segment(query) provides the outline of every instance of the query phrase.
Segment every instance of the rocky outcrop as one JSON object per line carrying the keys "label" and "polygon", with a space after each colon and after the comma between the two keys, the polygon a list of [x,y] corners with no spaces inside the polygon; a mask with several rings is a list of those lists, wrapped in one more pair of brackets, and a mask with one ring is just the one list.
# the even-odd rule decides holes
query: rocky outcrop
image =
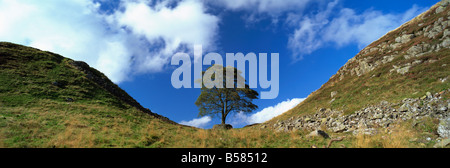
{"label": "rocky outcrop", "polygon": [[233,128],[232,125],[228,124],[217,124],[212,126],[214,127],[211,129],[216,130],[228,130]]}
{"label": "rocky outcrop", "polygon": [[450,91],[450,89],[434,94],[428,93],[420,98],[407,98],[398,103],[392,103],[383,101],[378,104],[366,107],[349,115],[344,115],[342,111],[338,111],[331,109],[320,108],[316,114],[297,117],[291,117],[290,119],[283,121],[277,121],[275,124],[271,125],[276,131],[288,131],[305,129],[308,130],[319,130],[320,127],[326,127],[329,131],[336,132],[347,132],[351,131],[355,134],[377,134],[377,128],[387,128],[396,122],[414,119],[416,120],[427,117],[443,119],[440,128],[441,136],[448,136],[450,132],[449,125],[450,121],[448,117],[450,117],[450,100],[445,100],[440,96]]}
{"label": "rocky outcrop", "polygon": [[[336,78],[341,81],[347,76],[360,76],[368,73],[385,64],[390,62],[399,57],[403,57],[406,59],[416,59],[426,54],[439,51],[444,48],[450,48],[450,9],[449,0],[444,0],[431,8],[431,9],[393,31],[384,36],[377,41],[363,49],[354,57],[347,62],[331,79]],[[410,63],[406,64],[395,65],[390,72],[395,72],[404,75],[410,71],[408,70],[416,65],[426,62],[416,62],[414,65]],[[427,21],[431,19],[431,13],[437,13],[432,16],[434,17],[438,17],[434,22],[430,23]]]}

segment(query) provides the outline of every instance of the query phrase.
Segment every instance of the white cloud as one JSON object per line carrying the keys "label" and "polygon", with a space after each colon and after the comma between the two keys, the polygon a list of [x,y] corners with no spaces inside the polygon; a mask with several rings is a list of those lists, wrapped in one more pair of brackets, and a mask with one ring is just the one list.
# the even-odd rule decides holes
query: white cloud
{"label": "white cloud", "polygon": [[[125,58],[130,57],[130,53],[126,50],[122,50],[118,53],[110,51],[125,48],[123,41],[124,34],[119,32],[114,33],[108,30],[104,23],[103,16],[98,13],[99,4],[88,0],[72,1],[32,1],[2,0],[0,3],[0,40],[12,42],[30,46],[41,49],[58,53],[76,60],[82,60],[102,71],[114,81],[119,82],[125,79],[125,75],[128,64]],[[107,54],[112,59],[105,59]],[[116,63],[120,61],[120,65]]]}
{"label": "white cloud", "polygon": [[217,0],[210,3],[214,3],[225,7],[232,10],[243,10],[260,13],[268,13],[273,14],[287,11],[292,10],[300,10],[304,8],[312,0]]}
{"label": "white cloud", "polygon": [[347,44],[353,41],[362,47],[366,46],[391,30],[396,28],[414,17],[425,10],[419,8],[415,5],[404,13],[398,14],[383,14],[382,12],[370,10],[358,15],[353,10],[349,9],[343,9],[341,10],[338,18],[333,19],[329,26],[325,29],[324,40],[329,41],[335,42],[338,46],[342,46]]}
{"label": "white cloud", "polygon": [[292,12],[299,13],[303,12],[306,8],[311,7],[311,4],[316,4],[321,3],[325,0],[216,0],[212,1],[206,0],[202,0],[207,4],[218,7],[233,11],[242,11],[246,12],[241,16],[245,21],[245,23],[250,25],[254,23],[257,23],[265,19],[271,19],[271,24],[275,25],[279,22],[280,18],[283,14]]}
{"label": "white cloud", "polygon": [[213,15],[206,13],[202,2],[194,0],[185,0],[179,2],[176,7],[171,7],[167,1],[162,1],[153,6],[149,6],[144,2],[126,1],[121,5],[124,10],[115,12],[114,17],[118,25],[132,31],[135,35],[145,37],[150,43],[155,44],[154,47],[150,48],[152,57],[136,57],[137,61],[142,63],[136,69],[142,72],[150,71],[161,70],[170,57],[179,50],[185,50],[192,51],[192,48],[186,48],[185,46],[191,47],[196,44],[202,45],[204,49],[209,49],[215,46],[214,43],[218,26],[219,18]]}
{"label": "white cloud", "polygon": [[301,60],[303,55],[310,54],[315,51],[330,44],[340,47],[350,44],[355,44],[362,48],[381,37],[383,35],[423,12],[427,8],[420,8],[414,5],[408,10],[403,13],[394,14],[390,13],[386,14],[375,10],[367,10],[360,14],[356,13],[353,9],[345,8],[337,8],[336,4],[338,1],[329,2],[326,8],[316,14],[302,17],[294,17],[297,15],[292,15],[288,18],[287,22],[292,25],[293,24],[298,26],[289,38],[288,47],[293,51],[293,60]]}
{"label": "white cloud", "polygon": [[184,121],[184,120],[180,122],[180,124],[196,127],[201,128],[205,127],[212,120],[211,117],[207,116],[204,116],[204,117],[193,119],[189,121]]}
{"label": "white cloud", "polygon": [[289,99],[285,101],[281,102],[274,106],[270,106],[263,109],[262,110],[250,115],[247,115],[243,113],[238,113],[234,115],[230,122],[233,125],[251,124],[258,123],[262,123],[271,119],[295,107],[296,106],[306,98],[295,98],[293,99]]}
{"label": "white cloud", "polygon": [[191,50],[185,46],[196,44],[202,44],[205,51],[214,47],[216,32],[218,28],[219,18],[205,13],[202,2],[195,0],[181,0],[175,5],[171,4],[172,0],[163,0],[150,6],[144,1],[124,0],[120,1],[120,10],[105,13],[99,10],[101,4],[91,0],[40,1],[16,0],[0,0],[0,41],[7,41],[30,46],[43,50],[51,51],[76,60],[84,61],[107,75],[113,82],[118,83],[128,79],[131,74],[163,71],[169,57],[179,50],[187,51]]}

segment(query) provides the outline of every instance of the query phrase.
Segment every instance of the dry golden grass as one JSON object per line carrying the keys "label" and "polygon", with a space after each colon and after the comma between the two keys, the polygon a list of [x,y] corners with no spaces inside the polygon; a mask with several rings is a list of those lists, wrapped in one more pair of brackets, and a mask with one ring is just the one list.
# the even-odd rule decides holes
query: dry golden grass
{"label": "dry golden grass", "polygon": [[415,131],[407,128],[406,125],[395,125],[390,131],[385,129],[379,129],[379,131],[385,131],[374,135],[368,135],[360,134],[355,136],[354,145],[354,147],[359,148],[406,148],[417,147],[412,144],[408,141],[411,139],[418,136],[418,133]]}
{"label": "dry golden grass", "polygon": [[[27,108],[17,107],[0,107],[1,115],[6,116],[6,119],[0,120],[0,124],[9,129],[0,129],[0,147],[56,147],[60,148],[123,147],[127,148],[142,147],[156,148],[160,147],[171,148],[309,148],[314,145],[319,147],[326,146],[331,139],[315,138],[305,138],[309,131],[301,130],[286,132],[276,132],[270,129],[261,129],[254,127],[225,130],[218,130],[200,129],[169,124],[142,114],[138,111],[122,111],[105,106],[95,105],[91,109],[88,105],[83,108],[74,103],[70,105],[63,103],[55,104],[43,102],[44,106]],[[418,137],[424,131],[429,133],[435,130],[436,120],[424,120],[414,128],[410,128],[411,123],[403,124],[392,129],[390,134],[385,132],[372,136],[353,136],[343,133],[330,133],[331,138],[347,136],[343,141],[336,142],[331,145],[332,148],[338,148],[342,146],[361,148],[390,148],[423,147],[416,143],[411,143],[407,140]],[[426,144],[429,146],[434,144]]]}

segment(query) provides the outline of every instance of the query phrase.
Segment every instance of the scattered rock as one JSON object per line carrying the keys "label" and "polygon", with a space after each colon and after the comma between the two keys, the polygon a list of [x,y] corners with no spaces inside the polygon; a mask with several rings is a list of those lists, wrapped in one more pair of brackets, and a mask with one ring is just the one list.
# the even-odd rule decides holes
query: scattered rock
{"label": "scattered rock", "polygon": [[331,103],[335,101],[335,98],[333,98],[333,99],[328,102]]}
{"label": "scattered rock", "polygon": [[399,109],[400,112],[405,112],[409,110],[409,106],[408,108],[409,105],[405,103],[405,104],[402,105]]}
{"label": "scattered rock", "polygon": [[332,91],[331,94],[331,98],[332,98],[337,95],[337,91]]}
{"label": "scattered rock", "polygon": [[55,81],[51,83],[53,84],[52,85],[56,86],[60,88],[64,88],[67,84],[67,82],[61,81]]}
{"label": "scattered rock", "polygon": [[395,42],[400,43],[406,43],[410,41],[410,40],[414,38],[414,34],[407,34],[396,38],[395,41]]}
{"label": "scattered rock", "polygon": [[446,7],[440,6],[437,8],[436,9],[435,13],[437,14],[442,12],[446,9],[444,8]]}
{"label": "scattered rock", "polygon": [[407,73],[408,71],[409,73],[409,69],[412,67],[408,65],[409,66],[406,66],[396,71],[399,73],[403,75]]}
{"label": "scattered rock", "polygon": [[437,132],[438,133],[440,137],[445,138],[449,138],[450,136],[450,117],[443,119],[441,119],[438,127]]}
{"label": "scattered rock", "polygon": [[337,125],[337,126],[333,128],[333,132],[337,133],[342,132],[346,130],[346,128],[344,124],[338,122],[336,125]]}
{"label": "scattered rock", "polygon": [[321,130],[316,130],[311,132],[307,135],[306,136],[307,138],[314,137],[321,137],[326,139],[329,138],[329,135],[325,132]]}
{"label": "scattered rock", "polygon": [[442,47],[446,48],[450,47],[450,38],[447,38],[444,40],[443,41],[441,44]]}
{"label": "scattered rock", "polygon": [[450,144],[450,139],[444,139],[434,145],[433,147],[436,148],[443,148]]}
{"label": "scattered rock", "polygon": [[321,121],[322,125],[323,124],[327,122],[327,118],[322,118]]}
{"label": "scattered rock", "polygon": [[431,98],[429,99],[433,98],[433,96],[430,92],[426,92],[426,94],[427,98]]}
{"label": "scattered rock", "polygon": [[[378,104],[368,106],[357,111],[349,115],[343,115],[343,111],[340,111],[327,108],[318,108],[317,114],[305,115],[297,118],[293,117],[287,120],[281,121],[277,121],[273,126],[275,130],[282,131],[299,130],[303,129],[310,130],[316,130],[324,125],[327,130],[334,132],[348,132],[352,131],[355,134],[361,134],[372,135],[377,133],[377,128],[387,128],[394,123],[407,120],[413,119],[417,120],[424,117],[430,117],[440,119],[450,117],[450,100],[446,100],[441,96],[450,90],[445,90],[435,94],[427,93],[421,98],[406,98],[399,103],[390,103],[386,101],[382,101]],[[448,138],[450,125],[441,124],[439,132],[445,133]],[[401,107],[397,107],[400,103]]]}
{"label": "scattered rock", "polygon": [[66,101],[68,102],[72,102],[75,101],[71,98],[66,98]]}
{"label": "scattered rock", "polygon": [[214,127],[211,129],[216,130],[228,130],[233,128],[232,125],[228,124],[217,124],[212,126]]}

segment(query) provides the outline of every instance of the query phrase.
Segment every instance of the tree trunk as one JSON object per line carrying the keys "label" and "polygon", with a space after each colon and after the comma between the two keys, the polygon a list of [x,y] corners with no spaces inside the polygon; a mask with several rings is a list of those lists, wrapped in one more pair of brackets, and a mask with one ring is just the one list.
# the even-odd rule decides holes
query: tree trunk
{"label": "tree trunk", "polygon": [[225,100],[224,105],[224,106],[222,110],[222,124],[225,124],[226,116],[227,115],[226,112],[227,103]]}

